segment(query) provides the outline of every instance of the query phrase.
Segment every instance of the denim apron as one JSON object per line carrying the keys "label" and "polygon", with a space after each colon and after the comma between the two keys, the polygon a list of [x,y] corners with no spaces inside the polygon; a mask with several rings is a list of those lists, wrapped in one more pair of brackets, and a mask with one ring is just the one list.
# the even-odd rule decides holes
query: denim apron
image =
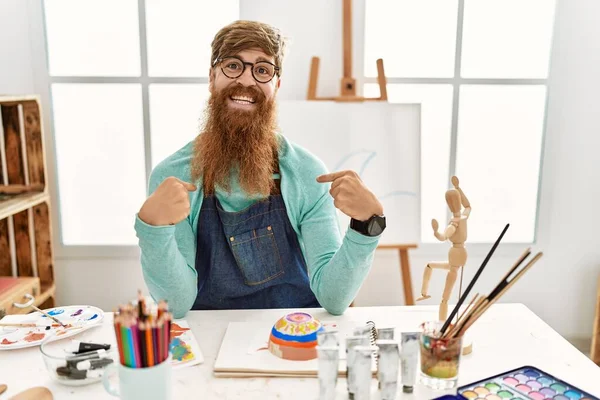
{"label": "denim apron", "polygon": [[195,265],[198,275],[198,294],[192,309],[252,309],[321,307],[310,287],[306,264],[295,232],[288,218],[285,204],[279,190],[275,189],[268,198],[261,200],[239,212],[226,212],[215,195],[204,196],[197,228],[197,247]]}

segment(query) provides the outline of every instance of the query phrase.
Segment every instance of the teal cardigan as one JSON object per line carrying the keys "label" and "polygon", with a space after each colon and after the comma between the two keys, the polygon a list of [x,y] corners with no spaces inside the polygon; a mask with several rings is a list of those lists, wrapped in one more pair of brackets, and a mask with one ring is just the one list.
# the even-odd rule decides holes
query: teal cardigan
{"label": "teal cardigan", "polygon": [[[342,240],[336,210],[329,192],[330,185],[316,182],[317,176],[328,172],[324,164],[310,152],[280,135],[279,163],[281,178],[281,193],[286,206],[289,219],[298,237],[307,265],[311,288],[319,302],[330,314],[341,315],[354,299],[368,273],[380,237],[366,237],[348,227]],[[174,226],[150,226],[136,216],[135,228],[139,243],[143,276],[153,298],[167,300],[171,310],[176,318],[181,318],[191,309],[197,296],[197,273],[195,266],[197,227],[203,197],[202,182],[195,182],[199,188],[194,192],[190,192],[190,216]],[[190,163],[193,152],[193,141],[160,163],[151,173],[148,194],[152,193],[163,180],[171,176],[190,182]],[[226,211],[241,211],[258,199],[246,195],[239,186],[236,174],[232,173],[231,193],[216,190],[216,195]]]}

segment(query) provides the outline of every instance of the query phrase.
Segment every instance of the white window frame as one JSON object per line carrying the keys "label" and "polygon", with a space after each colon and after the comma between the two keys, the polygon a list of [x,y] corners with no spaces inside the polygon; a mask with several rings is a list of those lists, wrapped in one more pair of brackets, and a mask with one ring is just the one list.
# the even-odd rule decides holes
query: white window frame
{"label": "white window frame", "polygon": [[[464,78],[460,76],[462,51],[462,43],[465,0],[458,0],[458,6],[455,53],[454,73],[452,78],[403,78],[387,76],[387,84],[447,84],[452,85],[453,91],[451,128],[449,170],[448,183],[455,173],[456,167],[458,116],[461,85],[543,85],[546,89],[542,132],[540,166],[538,178],[534,233],[533,242],[510,242],[502,241],[494,254],[499,256],[520,254],[526,246],[533,246],[537,243],[538,235],[540,203],[541,199],[544,163],[544,154],[546,134],[548,94],[549,78],[541,79]],[[364,70],[365,34],[366,0],[354,0],[353,4],[357,15],[362,16],[353,20],[353,29],[356,46],[353,58],[354,67],[357,75],[357,84],[358,90],[361,95],[365,84],[377,84],[377,78],[365,77]],[[443,256],[447,252],[448,243],[418,243],[422,255]],[[470,255],[481,256],[487,254],[493,242],[487,243],[481,242],[469,244],[468,239],[466,244]],[[451,212],[447,209],[447,220],[451,219]],[[550,49],[551,54],[554,42],[552,37]],[[475,208],[481,207],[474,203]],[[553,21],[553,34],[555,24]]]}
{"label": "white window frame", "polygon": [[[63,245],[59,203],[60,201],[58,186],[56,153],[52,112],[51,84],[59,83],[140,84],[142,89],[143,125],[146,180],[147,188],[152,166],[150,110],[149,105],[149,84],[208,84],[208,77],[152,77],[148,75],[147,39],[146,20],[146,6],[144,0],[138,0],[138,14],[140,46],[141,73],[139,77],[97,77],[63,76],[58,77],[49,75],[48,58],[43,0],[30,0],[28,4],[29,8],[29,25],[34,84],[35,91],[40,95],[43,114],[43,125],[45,132],[45,144],[47,161],[48,177],[47,181],[50,188],[52,229],[54,233],[53,238],[53,248],[56,259],[138,259],[141,254],[137,245]],[[136,216],[132,215],[130,224],[134,224]]]}

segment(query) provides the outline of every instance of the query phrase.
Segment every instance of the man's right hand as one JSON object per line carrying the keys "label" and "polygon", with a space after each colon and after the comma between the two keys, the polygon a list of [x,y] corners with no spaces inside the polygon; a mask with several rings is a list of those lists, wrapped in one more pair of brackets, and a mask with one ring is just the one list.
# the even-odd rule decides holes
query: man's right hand
{"label": "man's right hand", "polygon": [[196,186],[173,177],[170,177],[165,179],[149,197],[144,203],[137,216],[147,224],[154,226],[174,225],[180,222],[188,216],[190,212],[189,192],[197,190]]}

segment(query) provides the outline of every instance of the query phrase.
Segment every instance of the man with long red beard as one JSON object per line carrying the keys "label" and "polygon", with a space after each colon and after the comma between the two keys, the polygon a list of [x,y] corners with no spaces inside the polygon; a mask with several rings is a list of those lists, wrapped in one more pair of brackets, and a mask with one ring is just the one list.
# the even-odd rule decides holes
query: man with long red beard
{"label": "man with long red beard", "polygon": [[[144,277],[154,299],[166,299],[176,317],[181,317],[190,309],[238,309],[323,307],[332,314],[341,315],[353,300],[368,273],[380,235],[385,227],[382,204],[353,171],[328,172],[321,161],[277,132],[275,98],[281,79],[285,41],[276,28],[258,22],[237,21],[221,29],[213,39],[209,84],[210,96],[201,133],[194,140],[159,164],[151,174],[148,197],[138,213],[135,226],[139,242]],[[351,218],[351,223],[342,241],[339,233],[336,207]]]}

